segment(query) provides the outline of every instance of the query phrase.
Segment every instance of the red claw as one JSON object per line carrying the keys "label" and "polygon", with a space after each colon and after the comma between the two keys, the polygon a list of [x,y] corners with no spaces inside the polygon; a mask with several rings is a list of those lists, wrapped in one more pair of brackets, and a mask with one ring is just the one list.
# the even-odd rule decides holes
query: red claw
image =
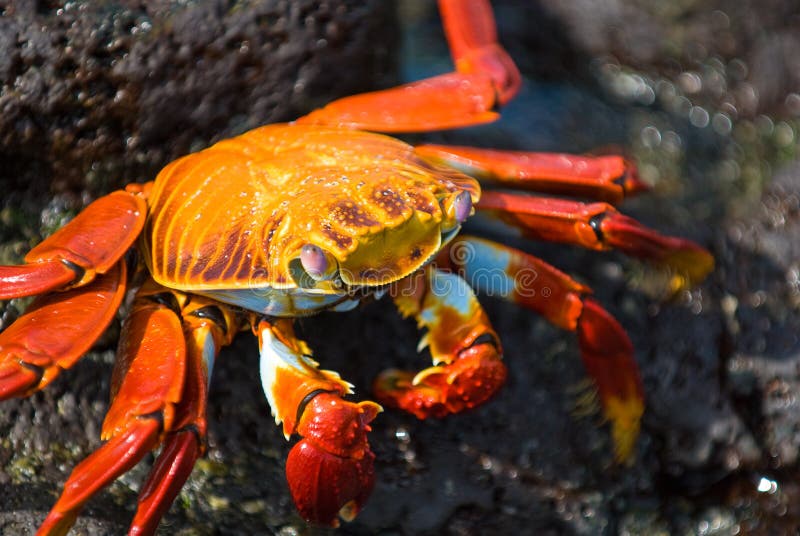
{"label": "red claw", "polygon": [[303,439],[291,449],[287,460],[286,473],[292,495],[298,510],[304,519],[311,523],[335,527],[339,525],[338,516],[348,521],[353,520],[363,506],[370,494],[374,485],[373,453],[368,449],[360,460],[333,455],[315,446],[307,439]]}
{"label": "red claw", "polygon": [[297,430],[304,438],[292,448],[287,459],[286,474],[292,496],[299,512],[307,521],[319,525],[338,526],[340,516],[347,521],[352,520],[362,508],[374,487],[374,455],[368,446],[367,435],[371,428],[368,424],[382,408],[373,402],[354,403],[342,400],[337,394],[323,393],[314,397],[306,407]]}
{"label": "red claw", "polygon": [[472,346],[461,351],[453,362],[448,365],[430,367],[416,374],[406,371],[391,369],[385,371],[376,379],[373,388],[378,400],[388,406],[401,408],[421,419],[432,417],[440,418],[472,408],[484,403],[496,393],[505,381],[507,372],[494,343],[487,342]]}

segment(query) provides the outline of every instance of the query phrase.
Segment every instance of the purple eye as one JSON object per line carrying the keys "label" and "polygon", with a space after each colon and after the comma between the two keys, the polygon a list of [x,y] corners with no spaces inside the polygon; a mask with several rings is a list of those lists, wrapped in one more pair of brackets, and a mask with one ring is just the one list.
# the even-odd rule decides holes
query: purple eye
{"label": "purple eye", "polygon": [[459,223],[463,223],[470,215],[472,208],[472,202],[470,193],[466,191],[461,191],[456,197],[453,202],[452,209],[455,220]]}
{"label": "purple eye", "polygon": [[322,249],[315,245],[311,244],[307,244],[302,247],[300,254],[300,260],[303,268],[313,279],[319,279],[323,277],[329,266],[326,256]]}

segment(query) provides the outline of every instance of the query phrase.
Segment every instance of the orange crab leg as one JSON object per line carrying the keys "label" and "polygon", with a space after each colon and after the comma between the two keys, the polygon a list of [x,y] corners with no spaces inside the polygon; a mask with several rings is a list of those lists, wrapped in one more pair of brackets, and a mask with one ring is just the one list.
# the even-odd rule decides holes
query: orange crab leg
{"label": "orange crab leg", "polygon": [[450,268],[467,280],[476,290],[511,301],[537,312],[558,327],[577,332],[583,361],[588,373],[596,384],[604,415],[611,423],[616,457],[620,462],[630,459],[638,433],[644,406],[643,390],[631,343],[625,331],[614,318],[589,296],[591,290],[575,281],[559,270],[537,258],[515,249],[486,240],[473,237],[457,237],[437,259],[437,265]]}
{"label": "orange crab leg", "polygon": [[488,400],[506,380],[506,368],[501,359],[500,343],[486,315],[466,282],[455,274],[441,272],[429,266],[425,271],[402,281],[399,287],[392,289],[392,294],[401,313],[406,316],[414,315],[420,327],[429,330],[419,344],[420,350],[428,345],[435,365],[416,373],[392,369],[382,372],[373,386],[379,402],[403,409],[421,418],[440,417],[474,407]]}
{"label": "orange crab leg", "polygon": [[0,266],[0,299],[6,299],[34,295],[71,285],[78,286],[89,283],[98,274],[102,274],[111,269],[132,245],[143,227],[146,214],[146,204],[143,197],[127,191],[118,191],[100,198],[89,205],[66,225],[31,250],[25,257],[26,264],[18,266]]}
{"label": "orange crab leg", "polygon": [[78,465],[65,485],[63,493],[37,531],[37,536],[65,535],[74,523],[85,502],[98,491],[138,463],[144,454],[156,447],[160,428],[159,422],[153,419],[133,421],[124,434],[113,438]]}
{"label": "orange crab leg", "polygon": [[129,534],[141,535],[154,534],[162,517],[167,511],[192,471],[196,460],[202,455],[203,449],[198,432],[192,429],[184,429],[168,435],[164,440],[162,450],[141,490],[136,513],[130,527]]}
{"label": "orange crab leg", "polygon": [[487,0],[440,0],[439,4],[448,40],[456,65],[456,72],[433,77],[390,89],[351,96],[337,100],[297,120],[297,124],[311,124],[339,126],[348,128],[386,132],[418,132],[463,127],[493,121],[500,117],[494,109],[514,97],[520,86],[520,75],[514,63],[497,41],[494,19],[490,5]]}
{"label": "orange crab leg", "polygon": [[512,188],[592,198],[616,204],[622,201],[625,197],[647,189],[646,185],[639,180],[635,166],[624,158],[616,155],[602,156],[588,156],[553,153],[541,153],[522,151],[511,151],[430,144],[417,146],[415,151],[428,160],[456,168],[467,174],[489,183]]}
{"label": "orange crab leg", "polygon": [[665,265],[674,270],[672,286],[675,291],[689,287],[703,279],[713,269],[714,259],[708,251],[689,240],[662,235],[631,218],[621,214],[611,205],[604,203],[583,203],[574,201],[491,191],[484,191],[476,207],[481,211],[488,211],[503,221],[521,230],[524,235],[538,239],[574,244],[590,249],[601,250],[616,248],[630,255]]}
{"label": "orange crab leg", "polygon": [[186,368],[186,352],[180,320],[168,307],[153,303],[139,303],[131,313],[123,330],[112,382],[112,403],[103,425],[102,437],[108,441],[75,468],[65,485],[63,493],[51,510],[38,531],[38,535],[65,534],[88,499],[119,476],[137,464],[146,453],[156,447],[164,430],[171,426],[174,414],[174,405],[180,398]]}
{"label": "orange crab leg", "polygon": [[488,75],[497,91],[497,98],[500,104],[505,104],[517,94],[521,85],[521,76],[516,66],[507,53],[498,43],[495,20],[490,3],[486,0],[475,0],[468,2],[461,0],[439,0],[438,4],[448,42],[457,72],[465,74],[478,73]]}
{"label": "orange crab leg", "polygon": [[0,400],[18,396],[26,396],[50,383],[63,370],[72,367],[83,354],[87,352],[104,331],[114,317],[124,295],[126,286],[126,268],[124,262],[119,262],[106,273],[84,286],[57,293],[46,294],[35,299],[23,315],[0,334]]}
{"label": "orange crab leg", "polygon": [[[193,314],[198,306],[188,306],[186,296],[157,289],[151,282],[139,293],[123,329],[112,381],[112,403],[103,424],[102,438],[108,441],[73,469],[60,497],[40,528],[38,534],[65,534],[83,506],[94,494],[134,466],[163,440],[165,445],[140,495],[139,507],[130,531],[137,534],[153,534],[160,518],[189,474],[196,458],[202,453],[205,434],[205,402],[209,363],[217,353],[217,344],[230,342],[219,321]],[[227,327],[229,315],[221,314],[223,326]]]}
{"label": "orange crab leg", "polygon": [[[195,295],[190,302],[186,299],[181,312],[187,352],[187,368],[181,400],[176,407],[172,430],[165,435],[162,450],[140,492],[137,511],[130,528],[130,534],[149,534],[154,533],[160,520],[167,511],[193,469],[195,462],[206,450],[205,440],[207,432],[206,411],[208,385],[213,363],[220,348],[232,341],[240,322],[230,310],[219,307],[209,300]],[[151,296],[160,296],[157,288]]]}
{"label": "orange crab leg", "polygon": [[277,320],[273,322],[263,320],[255,327],[261,350],[261,377],[264,389],[277,424],[283,423],[284,436],[288,439],[294,432],[303,437],[291,450],[287,459],[286,474],[289,487],[298,510],[307,521],[321,525],[338,526],[338,516],[349,521],[355,517],[366,501],[374,485],[373,454],[368,446],[367,435],[371,428],[369,424],[382,409],[372,401],[355,403],[343,400],[342,396],[351,392],[351,386],[342,380],[335,372],[319,369],[317,363],[311,359],[308,345],[295,337],[290,320]]}
{"label": "orange crab leg", "polygon": [[76,275],[80,270],[72,267],[67,263],[57,259],[52,259],[33,264],[27,264],[16,266],[0,266],[0,299],[6,300],[18,297],[30,296],[44,293],[51,290],[64,287],[76,279]]}

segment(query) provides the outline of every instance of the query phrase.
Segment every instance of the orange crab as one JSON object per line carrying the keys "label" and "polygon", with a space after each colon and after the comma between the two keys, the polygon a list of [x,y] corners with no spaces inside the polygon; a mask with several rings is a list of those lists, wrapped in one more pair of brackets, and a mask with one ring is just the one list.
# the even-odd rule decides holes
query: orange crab
{"label": "orange crab", "polygon": [[[290,490],[300,513],[310,522],[333,525],[358,514],[374,483],[373,458],[366,436],[381,405],[347,400],[352,388],[334,372],[320,369],[306,344],[294,336],[291,319],[327,310],[350,310],[364,298],[390,294],[403,315],[416,317],[435,365],[418,372],[387,370],[374,383],[377,400],[424,418],[458,412],[481,404],[493,395],[507,377],[499,341],[471,288],[489,291],[542,314],[554,324],[578,333],[583,361],[598,390],[603,413],[611,423],[617,460],[630,457],[643,411],[642,388],[629,339],[618,323],[590,295],[590,290],[543,261],[515,249],[475,237],[457,236],[463,223],[476,212],[534,238],[570,243],[598,250],[614,248],[673,267],[675,289],[700,281],[713,267],[711,254],[690,241],[661,235],[618,213],[612,205],[642,188],[633,167],[620,157],[591,157],[409,144],[374,132],[426,131],[472,125],[497,119],[495,108],[513,98],[521,81],[514,63],[496,41],[492,11],[487,1],[438,0],[457,71],[396,88],[344,98],[291,123],[262,127],[171,163],[153,181],[102,197],[26,255],[24,266],[0,266],[0,299],[38,295],[26,312],[0,335],[0,399],[31,395],[74,364],[106,329],[130,287],[138,288],[123,327],[112,381],[111,404],[101,432],[105,443],[74,469],[61,496],[40,528],[39,534],[65,534],[88,499],[161,445],[161,451],[141,491],[130,533],[152,534],[205,448],[207,385],[217,353],[241,330],[250,329],[259,337],[261,379],[272,413],[286,436],[303,436],[289,454],[286,469]],[[131,278],[124,257],[133,247],[140,255]],[[518,191],[578,196],[596,200],[588,203]]]}

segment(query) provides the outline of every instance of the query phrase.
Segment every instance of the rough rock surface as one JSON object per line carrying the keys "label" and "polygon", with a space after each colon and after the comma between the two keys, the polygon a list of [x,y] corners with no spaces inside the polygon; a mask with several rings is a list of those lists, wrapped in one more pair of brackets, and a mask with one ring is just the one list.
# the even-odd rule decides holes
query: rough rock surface
{"label": "rough rock surface", "polygon": [[150,2],[4,2],[0,8],[0,112],[0,181],[21,194],[2,199],[7,207],[25,192],[86,193],[96,196],[127,182],[145,182],[172,159],[268,122],[285,121],[329,100],[387,80],[394,55],[388,53],[393,33],[391,4],[383,2],[248,1],[211,0],[207,2],[161,0]]}
{"label": "rough rock surface", "polygon": [[[486,407],[444,420],[422,422],[394,411],[376,418],[372,440],[379,482],[365,512],[342,534],[792,534],[798,529],[798,388],[800,261],[797,243],[800,185],[797,150],[796,70],[787,67],[797,55],[796,10],[791,2],[769,2],[771,12],[748,2],[698,0],[676,4],[627,0],[587,4],[581,0],[533,3],[496,1],[501,35],[526,74],[525,89],[496,125],[428,137],[432,140],[545,150],[583,151],[614,144],[634,156],[654,192],[625,203],[624,211],[663,231],[693,238],[713,250],[718,270],[698,289],[661,303],[657,272],[614,253],[600,254],[559,247],[521,244],[594,287],[597,296],[631,333],[647,391],[647,409],[637,457],[629,468],[613,465],[607,430],[594,418],[570,417],[583,378],[574,337],[490,296],[483,301],[503,342],[511,374],[506,388]],[[254,375],[258,359],[255,342],[245,334],[221,356],[212,381],[209,450],[161,526],[164,534],[313,534],[294,513],[282,474],[288,446],[273,423]],[[0,407],[0,533],[30,533],[48,509],[73,465],[95,447],[104,411],[117,328],[112,328],[98,349],[42,393]],[[414,352],[418,335],[413,322],[401,320],[385,299],[355,312],[301,320],[298,327],[326,368],[337,369],[366,397],[373,377],[386,366],[421,367],[427,358]],[[57,197],[50,203],[26,189],[3,199],[1,261],[11,262],[83,201],[107,187],[123,176],[99,180],[90,169],[62,182],[51,170],[63,165],[39,160],[35,150],[27,162],[8,161],[32,177],[43,170]],[[404,71],[413,79],[449,68],[436,17],[425,4],[401,2],[407,36]],[[124,531],[147,465],[143,464],[90,502],[78,523],[78,534],[115,534]],[[240,113],[233,127],[209,124],[208,134],[163,131],[151,153],[164,158],[252,124]],[[336,84],[371,85],[347,51],[367,36],[356,31],[368,25],[351,25],[334,51],[311,47],[310,63],[324,50],[343,66],[332,74]],[[262,85],[225,79],[245,92],[225,106],[248,106]],[[290,96],[303,68],[286,69],[274,80]],[[100,170],[111,170],[137,160],[120,147]],[[135,125],[168,120],[157,108],[137,112]],[[392,36],[380,31],[365,52],[377,55]],[[61,124],[48,117],[35,122],[47,140]],[[785,54],[764,54],[775,41],[787,47]],[[17,215],[21,213],[41,215],[41,226]],[[47,16],[50,4],[40,3],[40,11],[26,16]],[[344,14],[367,16],[355,3]],[[191,38],[212,38],[192,25]],[[30,199],[29,211],[20,209],[14,199]],[[225,72],[226,55],[211,80]],[[172,87],[166,75],[154,88]],[[309,27],[301,23],[296,31],[307,38]],[[13,302],[1,320],[13,318]]]}

